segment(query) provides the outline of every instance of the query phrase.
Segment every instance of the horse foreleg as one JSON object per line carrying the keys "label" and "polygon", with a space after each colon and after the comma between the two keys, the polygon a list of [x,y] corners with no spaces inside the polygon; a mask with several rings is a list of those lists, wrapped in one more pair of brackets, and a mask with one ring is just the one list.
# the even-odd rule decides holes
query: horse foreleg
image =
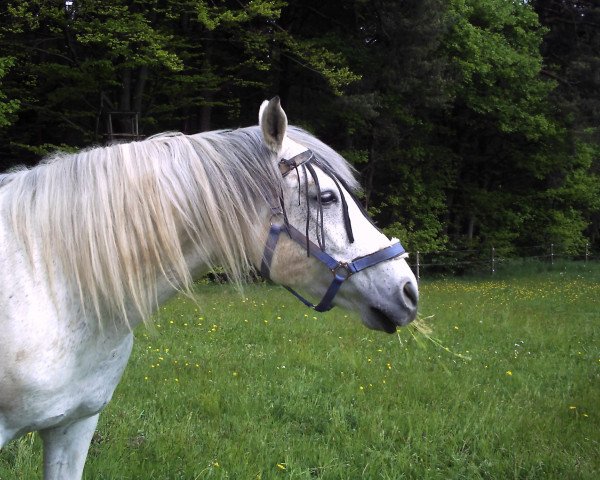
{"label": "horse foreleg", "polygon": [[99,413],[90,417],[78,420],[68,425],[47,429],[40,432],[44,447],[44,480],[77,480],[81,479],[90,443],[98,421]]}

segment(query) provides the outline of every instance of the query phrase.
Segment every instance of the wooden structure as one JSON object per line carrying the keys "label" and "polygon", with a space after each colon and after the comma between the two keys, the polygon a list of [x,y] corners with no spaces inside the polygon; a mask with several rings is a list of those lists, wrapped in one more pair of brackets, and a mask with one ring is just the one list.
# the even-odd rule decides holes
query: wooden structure
{"label": "wooden structure", "polygon": [[106,132],[105,137],[107,143],[113,143],[121,141],[131,141],[143,138],[143,136],[139,134],[139,112],[128,112],[110,111],[106,113]]}

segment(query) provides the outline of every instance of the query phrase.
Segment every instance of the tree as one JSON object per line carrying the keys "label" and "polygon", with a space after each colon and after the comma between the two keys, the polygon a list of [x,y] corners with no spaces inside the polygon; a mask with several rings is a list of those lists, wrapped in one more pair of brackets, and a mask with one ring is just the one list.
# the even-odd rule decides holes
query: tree
{"label": "tree", "polygon": [[409,248],[419,245],[440,246],[444,243],[441,220],[445,211],[443,192],[440,185],[445,184],[443,160],[438,162],[443,146],[426,144],[433,120],[448,102],[446,59],[438,54],[440,41],[446,29],[444,2],[436,0],[399,2],[384,0],[377,1],[333,2],[298,2],[292,21],[305,37],[316,38],[347,58],[350,70],[361,75],[361,79],[348,85],[343,96],[333,97],[315,82],[298,80],[298,69],[292,69],[294,81],[290,97],[292,109],[300,112],[312,128],[343,152],[361,172],[365,189],[363,200],[382,225],[389,226],[388,233],[401,236]]}
{"label": "tree", "polygon": [[[0,128],[10,125],[12,116],[19,109],[19,102],[15,99],[8,99],[6,95],[0,90]],[[10,67],[12,67],[14,63],[14,59],[10,57],[0,57],[0,82],[7,73]],[[0,88],[2,87],[1,81],[0,83]]]}
{"label": "tree", "polygon": [[[268,0],[208,2],[204,0],[132,0],[115,4],[97,0],[65,2],[49,2],[42,0],[12,0],[1,6],[0,47],[5,54],[14,58],[15,66],[6,78],[6,91],[22,105],[18,122],[2,139],[4,157],[19,157],[31,162],[55,148],[78,147],[103,140],[107,112],[135,112],[141,116],[141,128],[145,134],[174,129],[190,132],[228,125],[239,120],[242,101],[252,102],[252,123],[256,107],[274,81],[276,57],[284,56],[311,68],[334,89],[353,77],[344,66],[341,58],[316,42],[296,38],[276,23],[286,2]],[[116,127],[123,133],[130,133],[127,121]]]}
{"label": "tree", "polygon": [[28,153],[37,156],[61,146],[80,146],[97,141],[99,113],[108,103],[108,108],[124,110],[140,109],[148,68],[177,70],[181,68],[181,61],[168,47],[169,36],[159,29],[154,29],[145,14],[155,2],[133,2],[129,8],[95,0],[71,3],[31,0],[6,2],[1,8],[2,21],[0,47],[15,59],[15,65],[6,79],[7,91],[22,103],[19,120],[7,135],[10,139],[9,150],[16,158]]}
{"label": "tree", "polygon": [[557,126],[550,117],[547,100],[555,83],[540,78],[542,58],[539,50],[544,31],[540,27],[535,14],[526,3],[500,0],[457,0],[450,3],[453,26],[445,42],[445,49],[459,75],[453,108],[446,122],[451,126],[442,137],[459,159],[453,188],[449,192],[449,217],[448,230],[457,246],[492,245],[499,249],[531,241],[526,224],[535,214],[532,195],[544,187],[544,177],[549,174],[556,159],[546,145],[556,144]]}
{"label": "tree", "polygon": [[[556,106],[555,116],[564,128],[562,155],[571,163],[567,167],[557,169],[549,180],[547,195],[541,200],[552,207],[552,218],[556,218],[553,239],[570,238],[569,243],[581,244],[590,240],[598,245],[600,241],[600,26],[600,5],[595,1],[550,0],[532,2],[542,24],[549,29],[541,48],[544,58],[543,74],[556,82],[557,87],[552,93],[551,99]],[[587,234],[587,238],[572,239],[574,231],[579,233],[583,227]]]}

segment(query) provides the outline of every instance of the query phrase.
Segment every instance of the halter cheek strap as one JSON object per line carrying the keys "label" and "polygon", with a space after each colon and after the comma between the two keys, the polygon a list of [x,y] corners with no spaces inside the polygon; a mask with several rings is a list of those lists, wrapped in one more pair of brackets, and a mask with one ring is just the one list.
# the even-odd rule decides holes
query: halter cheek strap
{"label": "halter cheek strap", "polygon": [[399,242],[365,256],[356,258],[349,262],[338,261],[322,250],[313,242],[291,225],[272,223],[266,243],[260,270],[263,278],[270,279],[270,269],[275,249],[282,232],[287,233],[292,240],[304,247],[308,246],[308,253],[322,263],[326,265],[333,275],[332,281],[320,302],[316,306],[290,287],[283,286],[307,306],[319,312],[324,312],[333,308],[332,303],[344,281],[352,275],[377,264],[397,257],[405,253],[405,250]]}

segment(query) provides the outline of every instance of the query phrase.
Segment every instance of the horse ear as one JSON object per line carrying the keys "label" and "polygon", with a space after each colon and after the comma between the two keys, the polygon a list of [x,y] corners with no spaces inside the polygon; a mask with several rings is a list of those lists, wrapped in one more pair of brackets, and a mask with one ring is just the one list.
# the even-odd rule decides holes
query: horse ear
{"label": "horse ear", "polygon": [[269,101],[264,101],[260,107],[259,116],[259,124],[261,128],[263,137],[265,143],[273,152],[278,153],[281,149],[283,141],[285,137],[288,123],[286,114],[281,106],[280,98],[276,96]]}

